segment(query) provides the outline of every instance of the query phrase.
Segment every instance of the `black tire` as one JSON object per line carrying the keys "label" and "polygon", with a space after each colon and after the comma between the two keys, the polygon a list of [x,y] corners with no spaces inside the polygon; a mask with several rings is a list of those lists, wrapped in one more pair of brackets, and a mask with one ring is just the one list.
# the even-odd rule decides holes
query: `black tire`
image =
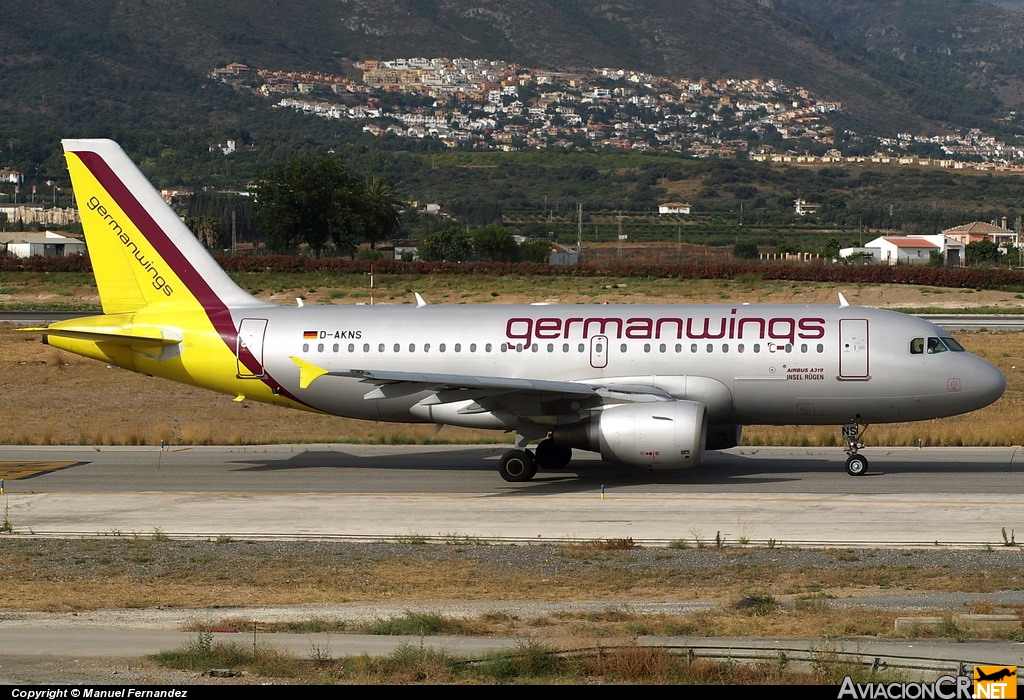
{"label": "black tire", "polygon": [[528,482],[535,476],[537,469],[537,464],[532,454],[524,450],[511,450],[502,455],[499,465],[499,474],[506,482]]}
{"label": "black tire", "polygon": [[869,463],[867,459],[859,455],[853,455],[848,458],[845,466],[847,473],[851,476],[863,476],[868,470]]}
{"label": "black tire", "polygon": [[566,467],[572,459],[572,449],[555,443],[552,439],[548,438],[539,443],[536,448],[535,460],[539,468],[545,470],[557,470]]}

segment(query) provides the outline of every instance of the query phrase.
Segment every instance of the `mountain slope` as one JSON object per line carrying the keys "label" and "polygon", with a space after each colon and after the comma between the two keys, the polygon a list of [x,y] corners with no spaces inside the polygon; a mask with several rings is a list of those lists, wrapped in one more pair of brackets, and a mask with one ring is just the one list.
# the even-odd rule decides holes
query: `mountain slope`
{"label": "mountain slope", "polygon": [[927,120],[967,127],[972,119],[994,117],[1000,108],[1024,107],[1023,16],[986,3],[951,0],[899,0],[883,3],[861,0],[677,0],[350,0],[308,0],[286,4],[275,0],[222,0],[210,3],[184,3],[177,0],[40,0],[11,7],[0,26],[0,95],[0,136],[40,129],[63,133],[108,134],[114,129],[250,128],[254,117],[266,128],[293,128],[294,122],[278,116],[253,117],[261,102],[206,81],[210,69],[235,60],[262,67],[343,72],[346,59],[441,55],[498,58],[538,67],[604,66],[640,69],[673,77],[774,77],[844,103],[855,128],[883,133],[924,128]]}

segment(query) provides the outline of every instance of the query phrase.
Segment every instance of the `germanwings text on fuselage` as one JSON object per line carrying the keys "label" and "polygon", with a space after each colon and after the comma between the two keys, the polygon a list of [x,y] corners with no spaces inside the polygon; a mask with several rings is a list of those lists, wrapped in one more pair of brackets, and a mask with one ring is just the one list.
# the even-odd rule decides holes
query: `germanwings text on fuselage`
{"label": "germanwings text on fuselage", "polygon": [[610,335],[617,339],[623,338],[644,340],[683,339],[777,340],[795,344],[797,339],[809,340],[822,339],[825,335],[825,320],[819,317],[801,318],[781,317],[765,318],[753,316],[736,317],[737,309],[732,309],[729,317],[635,317],[625,318],[607,317],[537,318],[515,317],[507,320],[505,337],[529,345],[535,340],[567,339],[581,333],[583,338],[599,335]]}

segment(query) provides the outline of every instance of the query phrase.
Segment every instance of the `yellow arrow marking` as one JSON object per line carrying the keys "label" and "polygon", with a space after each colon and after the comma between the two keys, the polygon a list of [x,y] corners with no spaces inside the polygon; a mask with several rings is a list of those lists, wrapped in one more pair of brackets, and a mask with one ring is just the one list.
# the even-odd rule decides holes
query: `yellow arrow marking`
{"label": "yellow arrow marking", "polygon": [[26,478],[71,467],[83,463],[78,462],[36,461],[0,461],[0,479],[12,480]]}

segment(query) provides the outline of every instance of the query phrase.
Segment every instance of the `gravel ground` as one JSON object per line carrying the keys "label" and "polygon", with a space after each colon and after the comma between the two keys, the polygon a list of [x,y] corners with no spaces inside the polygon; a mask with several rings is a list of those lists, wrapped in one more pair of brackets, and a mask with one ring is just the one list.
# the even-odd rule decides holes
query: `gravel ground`
{"label": "gravel ground", "polygon": [[[151,578],[165,572],[181,571],[214,557],[221,566],[240,569],[287,557],[357,561],[392,559],[407,562],[464,557],[488,565],[550,576],[587,576],[587,572],[612,567],[638,572],[719,570],[725,567],[768,565],[793,569],[842,570],[851,584],[856,584],[859,569],[878,567],[919,570],[936,569],[958,574],[997,572],[1015,575],[1016,590],[973,592],[860,591],[829,600],[830,605],[881,608],[911,611],[937,608],[959,613],[980,600],[997,607],[1024,608],[1024,554],[1019,547],[978,550],[919,549],[915,550],[827,550],[705,547],[701,549],[636,548],[623,550],[603,550],[587,556],[566,556],[564,548],[549,546],[476,545],[428,545],[394,542],[356,543],[320,542],[193,542],[171,541],[148,543],[146,557],[130,556],[140,545],[132,540],[55,540],[0,537],[5,556],[0,558],[0,582],[23,574],[28,560],[36,574],[70,581],[101,577],[113,571],[125,576]],[[672,600],[670,595],[656,600],[617,599],[544,601],[524,599],[479,600],[425,599],[386,601],[210,610],[197,608],[91,610],[68,614],[0,608],[0,625],[59,628],[85,624],[115,628],[178,630],[197,621],[232,618],[255,619],[268,622],[317,618],[361,622],[420,610],[473,618],[489,611],[510,612],[526,620],[560,611],[604,610],[620,606],[635,612],[682,614],[723,604],[723,600]],[[159,669],[139,659],[24,657],[0,649],[0,684],[25,683],[66,684],[158,684],[240,683],[246,679],[221,680]]]}

